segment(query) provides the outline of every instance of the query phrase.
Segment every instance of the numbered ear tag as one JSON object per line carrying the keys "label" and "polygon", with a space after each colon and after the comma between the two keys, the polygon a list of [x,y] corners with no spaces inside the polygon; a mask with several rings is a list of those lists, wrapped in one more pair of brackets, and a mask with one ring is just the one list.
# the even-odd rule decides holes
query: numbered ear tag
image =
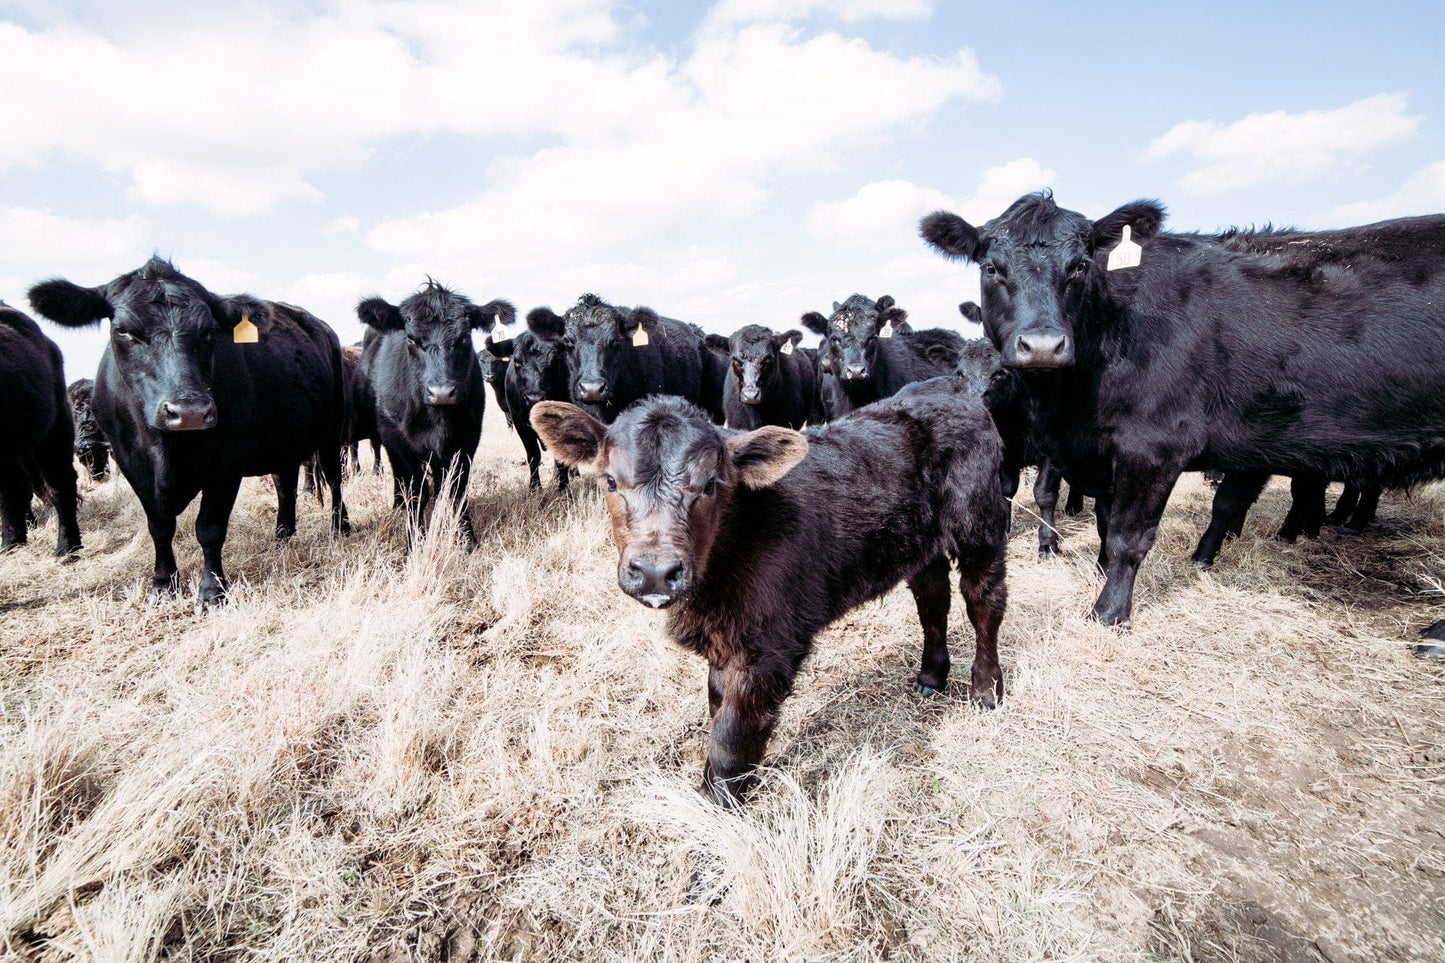
{"label": "numbered ear tag", "polygon": [[233,327],[233,342],[237,344],[253,344],[259,342],[259,333],[257,328],[248,316],[243,316],[242,320]]}
{"label": "numbered ear tag", "polygon": [[1142,247],[1131,240],[1131,228],[1126,224],[1122,230],[1121,238],[1118,244],[1109,254],[1107,261],[1107,271],[1137,267],[1141,263]]}
{"label": "numbered ear tag", "polygon": [[883,327],[879,329],[878,334],[879,338],[892,338],[894,335],[894,329],[891,320],[890,320],[885,323]]}
{"label": "numbered ear tag", "polygon": [[494,343],[500,343],[513,337],[509,328],[503,323],[499,321],[494,326],[489,336],[490,340]]}
{"label": "numbered ear tag", "polygon": [[635,347],[642,347],[646,346],[650,343],[650,339],[646,331],[639,322],[638,328],[632,337],[632,345]]}
{"label": "numbered ear tag", "polygon": [[784,341],[780,349],[780,352],[785,355],[791,355],[794,350],[793,341],[789,339]]}

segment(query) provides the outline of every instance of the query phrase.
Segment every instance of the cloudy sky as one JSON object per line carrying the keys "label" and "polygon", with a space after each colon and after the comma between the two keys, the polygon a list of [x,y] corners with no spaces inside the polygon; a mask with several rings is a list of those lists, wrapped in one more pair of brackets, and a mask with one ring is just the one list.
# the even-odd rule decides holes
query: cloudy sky
{"label": "cloudy sky", "polygon": [[[1439,56],[1445,4],[1419,3],[947,3],[930,0],[721,0],[713,5],[592,0],[477,2],[4,2],[0,3],[0,297],[21,307],[28,284],[51,274],[98,285],[158,252],[218,293],[243,291],[303,305],[335,326],[345,343],[361,336],[352,308],[361,295],[405,296],[429,274],[475,297],[564,307],[586,290],[725,332],[750,321],[781,327],[854,291],[894,295],[920,325],[960,325],[954,305],[977,294],[976,271],[940,261],[916,239],[917,217],[940,206],[986,220],[1023,192],[1051,186],[1062,204],[1095,216],[1138,196],[1162,198],[1176,230],[1271,222],[1319,228],[1445,210],[1445,92]],[[93,373],[106,334],[47,328],[65,348],[69,377]]]}

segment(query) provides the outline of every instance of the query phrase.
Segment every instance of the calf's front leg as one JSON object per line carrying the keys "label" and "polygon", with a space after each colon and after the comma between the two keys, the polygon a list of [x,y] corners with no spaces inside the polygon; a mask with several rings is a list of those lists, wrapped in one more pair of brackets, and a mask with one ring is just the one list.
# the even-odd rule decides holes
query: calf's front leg
{"label": "calf's front leg", "polygon": [[779,706],[790,689],[791,679],[785,672],[762,670],[753,666],[718,665],[710,665],[709,697],[713,712],[709,751],[703,774],[702,791],[722,807],[731,808],[738,806],[757,781],[756,768],[762,759],[768,739],[776,723]]}
{"label": "calf's front leg", "polygon": [[933,696],[944,692],[950,668],[950,660],[946,637],[948,615],[951,605],[951,590],[949,582],[949,564],[946,557],[940,556],[929,563],[908,582],[914,596],[923,633],[923,648],[921,666],[917,676],[915,692],[923,697]]}

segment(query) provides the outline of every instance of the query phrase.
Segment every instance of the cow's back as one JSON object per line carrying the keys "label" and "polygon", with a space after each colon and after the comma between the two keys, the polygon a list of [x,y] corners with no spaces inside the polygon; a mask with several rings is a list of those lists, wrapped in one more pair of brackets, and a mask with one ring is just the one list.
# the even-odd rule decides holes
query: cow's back
{"label": "cow's back", "polygon": [[62,420],[69,421],[61,356],[58,348],[29,316],[0,302],[0,459],[14,459],[27,452]]}

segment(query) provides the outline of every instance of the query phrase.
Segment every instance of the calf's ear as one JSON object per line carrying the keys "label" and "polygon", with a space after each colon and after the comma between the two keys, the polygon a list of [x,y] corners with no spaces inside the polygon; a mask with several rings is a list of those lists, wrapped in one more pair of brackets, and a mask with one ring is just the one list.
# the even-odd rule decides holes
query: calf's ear
{"label": "calf's ear", "polygon": [[981,258],[986,247],[978,230],[956,214],[939,210],[923,218],[920,223],[920,234],[924,240],[945,256],[952,258],[976,261]]}
{"label": "calf's ear", "polygon": [[470,306],[467,310],[469,324],[472,329],[484,328],[487,332],[491,331],[496,324],[510,326],[516,318],[516,308],[512,303],[503,299],[494,299],[486,304]]}
{"label": "calf's ear", "polygon": [[748,488],[759,489],[773,485],[799,463],[807,454],[808,444],[805,438],[798,432],[777,426],[767,426],[756,430],[727,438],[726,447],[741,484]]}
{"label": "calf's ear", "polygon": [[704,340],[704,344],[708,350],[721,354],[726,354],[730,352],[730,343],[728,338],[717,334],[707,334]]}
{"label": "calf's ear", "polygon": [[803,336],[801,331],[794,329],[790,329],[782,333],[773,335],[771,339],[771,344],[774,349],[781,351],[785,345],[791,345],[795,348],[801,341]]}
{"label": "calf's ear", "polygon": [[404,323],[399,308],[379,297],[370,297],[359,302],[356,308],[357,316],[362,323],[378,331],[391,331],[404,329]]}
{"label": "calf's ear", "polygon": [[589,464],[600,470],[604,467],[600,462],[606,426],[578,407],[566,402],[542,401],[533,407],[530,416],[531,425],[556,459],[571,468]]}
{"label": "calf's ear", "polygon": [[976,303],[971,301],[960,303],[958,307],[960,314],[966,319],[974,323],[982,324],[982,315],[980,306]]}
{"label": "calf's ear", "polygon": [[1142,243],[1157,235],[1161,229],[1165,216],[1165,210],[1160,202],[1153,200],[1139,200],[1124,205],[1093,223],[1093,241],[1096,249],[1110,247],[1120,240],[1124,225],[1131,228],[1131,240]]}
{"label": "calf's ear", "polygon": [[93,288],[83,288],[65,279],[54,278],[36,284],[29,289],[28,298],[33,309],[44,318],[67,328],[85,327],[97,324],[103,319],[113,317],[114,310],[108,299],[105,286]]}
{"label": "calf's ear", "polygon": [[810,331],[819,335],[826,335],[828,328],[828,319],[818,312],[809,312],[802,315],[800,319],[801,323]]}
{"label": "calf's ear", "polygon": [[515,339],[510,338],[499,342],[488,340],[485,346],[484,350],[494,357],[503,360],[508,359],[512,356]]}
{"label": "calf's ear", "polygon": [[535,308],[529,312],[526,318],[528,329],[538,336],[550,340],[561,338],[565,333],[565,320],[547,307],[543,306]]}

